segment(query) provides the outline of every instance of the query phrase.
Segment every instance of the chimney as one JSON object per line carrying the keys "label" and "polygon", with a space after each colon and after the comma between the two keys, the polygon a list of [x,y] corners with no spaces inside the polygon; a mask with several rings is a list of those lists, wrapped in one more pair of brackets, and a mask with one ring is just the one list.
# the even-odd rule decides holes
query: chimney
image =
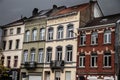
{"label": "chimney", "polygon": [[57,9],[57,5],[53,5],[53,9]]}
{"label": "chimney", "polygon": [[33,17],[34,16],[38,14],[38,8],[34,8],[32,12]]}

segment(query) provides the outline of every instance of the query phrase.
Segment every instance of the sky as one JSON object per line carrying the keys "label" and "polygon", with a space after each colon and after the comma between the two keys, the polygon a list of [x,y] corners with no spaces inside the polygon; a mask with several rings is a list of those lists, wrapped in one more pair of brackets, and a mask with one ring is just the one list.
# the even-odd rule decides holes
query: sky
{"label": "sky", "polygon": [[[32,11],[34,8],[38,8],[39,10],[48,9],[52,8],[52,5],[56,4],[58,6],[62,6],[64,5],[68,7],[71,6],[80,4],[85,3],[90,1],[88,0],[0,0],[0,25],[8,24],[8,23],[12,22],[21,18],[21,15],[24,16],[28,17],[32,15]],[[120,13],[120,0],[98,0],[98,2],[104,14],[105,15],[109,15],[113,14]]]}

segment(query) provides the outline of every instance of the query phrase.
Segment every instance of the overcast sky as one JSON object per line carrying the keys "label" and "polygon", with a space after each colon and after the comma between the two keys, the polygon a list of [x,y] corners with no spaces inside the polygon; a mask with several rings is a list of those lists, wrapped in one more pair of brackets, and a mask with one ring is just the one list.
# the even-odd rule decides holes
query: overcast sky
{"label": "overcast sky", "polygon": [[[31,16],[32,12],[32,11],[34,8],[38,8],[39,10],[52,8],[52,5],[55,4],[59,6],[64,6],[62,5],[70,6],[84,3],[90,1],[88,0],[0,0],[0,25],[6,24],[16,20],[19,19],[20,19],[21,15],[28,17]],[[120,0],[98,0],[98,2],[104,14],[104,15],[108,15],[118,13],[120,12]]]}

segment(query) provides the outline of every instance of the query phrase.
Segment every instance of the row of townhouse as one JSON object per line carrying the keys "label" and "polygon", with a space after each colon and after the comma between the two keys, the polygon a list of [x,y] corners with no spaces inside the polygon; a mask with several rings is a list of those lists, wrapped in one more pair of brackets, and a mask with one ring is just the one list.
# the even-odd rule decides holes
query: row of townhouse
{"label": "row of townhouse", "polygon": [[[103,15],[97,1],[92,1],[92,0],[88,3],[84,3],[79,5],[68,7],[62,6],[58,7],[54,4],[53,9],[42,10],[38,12],[37,8],[34,9],[31,17],[27,18],[23,18],[19,20],[12,23],[6,25],[2,27],[3,32],[2,41],[2,45],[3,50],[2,52],[4,56],[1,59],[2,65],[11,68],[11,76],[13,80],[69,80],[117,80],[117,75],[120,76],[119,63],[119,48],[118,50],[119,44],[119,23],[116,26],[116,22],[120,19],[120,14],[103,17],[102,18]],[[95,18],[98,17],[100,18]]]}

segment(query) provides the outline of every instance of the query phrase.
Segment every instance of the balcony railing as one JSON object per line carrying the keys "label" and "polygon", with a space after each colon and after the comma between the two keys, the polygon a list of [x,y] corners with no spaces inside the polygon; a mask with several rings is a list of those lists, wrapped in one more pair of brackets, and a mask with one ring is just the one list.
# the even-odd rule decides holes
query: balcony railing
{"label": "balcony railing", "polygon": [[63,60],[59,61],[57,60],[53,60],[50,62],[50,66],[53,72],[54,69],[59,69],[63,70],[64,68],[64,64],[65,64]]}
{"label": "balcony railing", "polygon": [[26,62],[24,63],[24,67],[27,69],[35,69],[36,67],[36,62],[32,61],[34,62]]}

